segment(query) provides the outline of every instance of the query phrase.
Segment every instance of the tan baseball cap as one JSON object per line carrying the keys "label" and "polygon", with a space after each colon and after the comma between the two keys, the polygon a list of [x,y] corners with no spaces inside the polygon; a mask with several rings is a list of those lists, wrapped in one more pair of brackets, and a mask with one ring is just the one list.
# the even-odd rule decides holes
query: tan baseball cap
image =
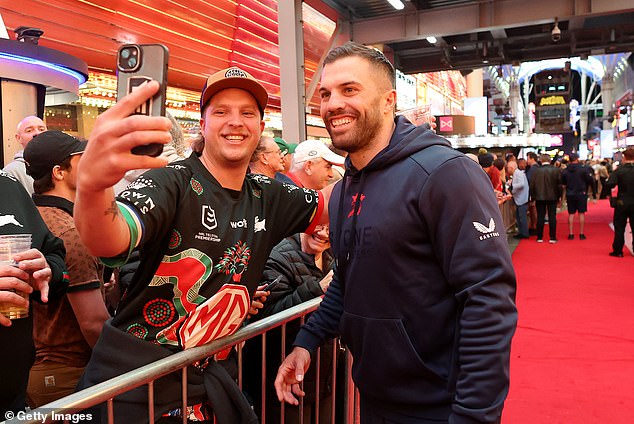
{"label": "tan baseball cap", "polygon": [[253,76],[239,68],[235,67],[231,67],[217,72],[210,76],[203,87],[200,102],[201,111],[209,100],[219,91],[229,88],[235,88],[242,89],[253,95],[263,116],[268,100],[268,94],[266,90]]}

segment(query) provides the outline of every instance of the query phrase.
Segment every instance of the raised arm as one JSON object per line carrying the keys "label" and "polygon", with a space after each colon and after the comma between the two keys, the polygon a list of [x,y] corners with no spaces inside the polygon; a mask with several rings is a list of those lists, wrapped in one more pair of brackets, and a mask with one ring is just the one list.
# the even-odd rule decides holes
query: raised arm
{"label": "raised arm", "polygon": [[127,251],[130,243],[130,235],[128,227],[116,204],[112,187],[130,170],[135,169],[163,167],[168,163],[165,159],[131,154],[131,149],[136,146],[152,143],[167,143],[171,138],[169,131],[171,124],[168,118],[137,115],[130,115],[159,89],[159,83],[152,81],[141,86],[98,117],[90,137],[89,142],[79,164],[77,186],[77,195],[74,210],[74,218],[83,242],[93,255],[105,257],[114,257]]}
{"label": "raised arm", "polygon": [[328,207],[330,198],[334,187],[339,181],[337,181],[325,187],[319,191],[320,196],[322,196],[324,201],[324,208],[321,216],[319,220],[319,225],[329,225],[329,216]]}

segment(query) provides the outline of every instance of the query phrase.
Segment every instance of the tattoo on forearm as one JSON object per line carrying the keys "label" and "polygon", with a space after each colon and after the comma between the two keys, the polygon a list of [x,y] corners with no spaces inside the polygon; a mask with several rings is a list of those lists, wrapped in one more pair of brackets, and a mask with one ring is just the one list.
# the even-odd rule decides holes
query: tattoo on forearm
{"label": "tattoo on forearm", "polygon": [[112,221],[114,221],[117,217],[119,214],[119,210],[115,200],[113,200],[109,208],[105,210],[105,215],[112,215]]}

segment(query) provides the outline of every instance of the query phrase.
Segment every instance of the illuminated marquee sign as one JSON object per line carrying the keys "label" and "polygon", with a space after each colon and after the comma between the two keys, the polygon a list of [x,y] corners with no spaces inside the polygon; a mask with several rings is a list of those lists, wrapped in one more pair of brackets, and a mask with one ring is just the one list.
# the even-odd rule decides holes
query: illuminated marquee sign
{"label": "illuminated marquee sign", "polygon": [[557,95],[553,96],[550,96],[541,98],[539,104],[541,106],[562,105],[566,105],[567,103],[564,97],[562,96]]}

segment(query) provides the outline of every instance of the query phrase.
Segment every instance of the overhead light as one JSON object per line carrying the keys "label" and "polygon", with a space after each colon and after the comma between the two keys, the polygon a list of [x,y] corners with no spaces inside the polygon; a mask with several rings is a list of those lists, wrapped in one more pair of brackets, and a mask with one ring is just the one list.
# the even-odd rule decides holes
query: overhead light
{"label": "overhead light", "polygon": [[433,36],[430,36],[426,37],[426,40],[431,44],[436,44],[437,42],[437,38]]}
{"label": "overhead light", "polygon": [[49,62],[39,60],[29,57],[16,55],[8,53],[0,52],[0,60],[7,60],[11,62],[17,62],[44,67],[52,70],[59,73],[65,74],[74,78],[78,81],[78,85],[82,84],[86,81],[86,77],[79,72],[72,70],[61,65],[54,64]]}
{"label": "overhead light", "polygon": [[388,1],[395,9],[400,10],[404,9],[404,5],[402,1],[400,0],[388,0]]}

